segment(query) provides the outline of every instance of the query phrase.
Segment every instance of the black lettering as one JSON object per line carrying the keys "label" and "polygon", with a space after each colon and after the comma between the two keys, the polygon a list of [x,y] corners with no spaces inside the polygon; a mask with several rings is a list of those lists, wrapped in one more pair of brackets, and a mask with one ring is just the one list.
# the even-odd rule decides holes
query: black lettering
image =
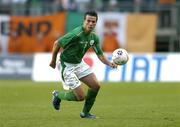
{"label": "black lettering", "polygon": [[52,24],[48,21],[32,22],[31,22],[28,24],[26,26],[24,22],[16,22],[18,23],[12,22],[2,21],[0,26],[1,26],[0,28],[2,36],[3,35],[10,36],[13,32],[17,33],[17,36],[22,36],[24,34],[28,36],[32,36],[37,34],[40,33],[44,35],[50,34],[48,33],[50,32],[52,28]]}
{"label": "black lettering", "polygon": [[17,32],[20,37],[22,34],[23,33],[27,34],[28,36],[32,36],[33,24],[31,23],[30,22],[28,26],[24,26],[26,25],[21,22],[20,21],[17,28]]}
{"label": "black lettering", "polygon": [[37,23],[37,27],[36,32],[39,33],[41,32],[43,35],[47,35],[50,31],[52,26],[51,26],[50,22],[46,21],[42,21]]}

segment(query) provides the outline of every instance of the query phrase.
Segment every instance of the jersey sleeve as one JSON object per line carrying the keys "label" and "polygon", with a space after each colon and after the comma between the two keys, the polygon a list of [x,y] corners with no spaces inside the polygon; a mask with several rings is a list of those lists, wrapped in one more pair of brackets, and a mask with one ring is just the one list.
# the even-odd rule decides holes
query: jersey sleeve
{"label": "jersey sleeve", "polygon": [[58,42],[60,46],[64,48],[70,41],[71,43],[71,41],[76,35],[72,32],[70,32],[66,34],[58,39]]}
{"label": "jersey sleeve", "polygon": [[103,52],[101,48],[99,39],[96,35],[95,41],[95,45],[93,47],[94,50],[97,55],[103,55]]}

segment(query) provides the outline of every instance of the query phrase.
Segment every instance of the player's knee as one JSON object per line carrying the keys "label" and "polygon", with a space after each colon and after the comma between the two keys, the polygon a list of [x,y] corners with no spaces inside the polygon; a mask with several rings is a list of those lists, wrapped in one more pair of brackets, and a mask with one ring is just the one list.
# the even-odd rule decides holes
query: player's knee
{"label": "player's knee", "polygon": [[85,96],[83,95],[78,95],[77,97],[77,101],[81,101],[85,100]]}
{"label": "player's knee", "polygon": [[93,90],[98,91],[100,89],[100,85],[98,83],[92,86],[92,88]]}

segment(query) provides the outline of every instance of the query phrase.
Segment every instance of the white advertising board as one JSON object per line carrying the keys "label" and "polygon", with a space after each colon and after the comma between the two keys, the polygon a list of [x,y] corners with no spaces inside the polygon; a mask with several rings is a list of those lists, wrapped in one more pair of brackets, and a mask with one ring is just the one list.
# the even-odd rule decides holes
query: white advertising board
{"label": "white advertising board", "polygon": [[[100,62],[95,54],[92,53],[90,54],[85,55],[84,60],[91,66],[99,81],[111,81],[116,82],[121,81],[125,81],[132,82],[130,81],[139,82],[145,82],[143,81],[152,82],[158,82],[156,81],[165,82],[179,82],[180,80],[179,76],[180,74],[180,66],[179,68],[180,62],[180,54],[167,54],[169,53],[163,54],[158,53],[154,54],[129,54],[129,58],[130,58],[127,64],[123,66],[119,66],[118,69],[113,69],[107,66]],[[57,66],[55,70],[49,67],[49,63],[51,59],[51,55],[49,54],[36,54],[35,56],[34,63],[32,79],[35,81],[61,81],[60,73]],[[104,54],[109,58],[107,59],[111,60],[111,54]]]}

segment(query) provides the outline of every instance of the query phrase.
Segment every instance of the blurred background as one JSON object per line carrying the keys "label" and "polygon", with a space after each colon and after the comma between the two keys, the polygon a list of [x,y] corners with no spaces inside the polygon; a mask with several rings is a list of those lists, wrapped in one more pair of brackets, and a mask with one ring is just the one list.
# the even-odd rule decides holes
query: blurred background
{"label": "blurred background", "polygon": [[[60,37],[77,26],[81,25],[83,21],[83,15],[86,10],[97,10],[99,18],[96,29],[95,30],[100,38],[102,48],[105,52],[110,53],[118,48],[125,48],[132,56],[129,61],[134,65],[134,59],[134,54],[140,53],[146,55],[161,54],[170,55],[175,53],[178,57],[180,50],[180,0],[0,0],[0,74],[0,78],[16,78],[31,79],[34,71],[36,58],[37,54],[48,54],[52,51],[53,42]],[[156,78],[152,81],[157,81],[157,76],[161,78],[163,74],[157,75],[156,71],[153,71],[154,75],[156,74]],[[159,56],[157,62],[157,66],[162,65]],[[146,70],[143,75],[145,75],[146,79],[142,79],[147,81]],[[135,75],[133,69],[134,66],[130,68],[133,74]],[[138,65],[137,67],[142,71],[141,65]],[[127,78],[129,82],[134,78]],[[89,50],[90,54],[93,50]],[[151,60],[147,56],[147,60]],[[176,59],[173,55],[173,60]],[[168,67],[171,62],[168,62]],[[47,67],[48,65],[48,59],[47,61]],[[176,63],[180,63],[177,60]]]}
{"label": "blurred background", "polygon": [[[180,127],[180,66],[180,0],[0,0],[0,127],[55,127],[59,126],[64,127],[78,127],[82,126],[89,127],[172,127]],[[111,68],[102,64],[91,50],[85,55],[84,61],[88,63],[96,75],[102,86],[92,113],[100,117],[95,122],[79,119],[79,111],[81,111],[83,103],[69,103],[63,102],[62,108],[61,112],[55,112],[51,104],[51,93],[54,89],[61,90],[61,78],[58,65],[55,70],[49,67],[51,56],[52,47],[55,40],[74,28],[82,24],[84,12],[92,8],[98,12],[98,22],[95,30],[99,37],[101,45],[108,59],[111,60],[113,51],[118,48],[125,48],[129,54],[129,60],[127,64],[116,69]]]}

